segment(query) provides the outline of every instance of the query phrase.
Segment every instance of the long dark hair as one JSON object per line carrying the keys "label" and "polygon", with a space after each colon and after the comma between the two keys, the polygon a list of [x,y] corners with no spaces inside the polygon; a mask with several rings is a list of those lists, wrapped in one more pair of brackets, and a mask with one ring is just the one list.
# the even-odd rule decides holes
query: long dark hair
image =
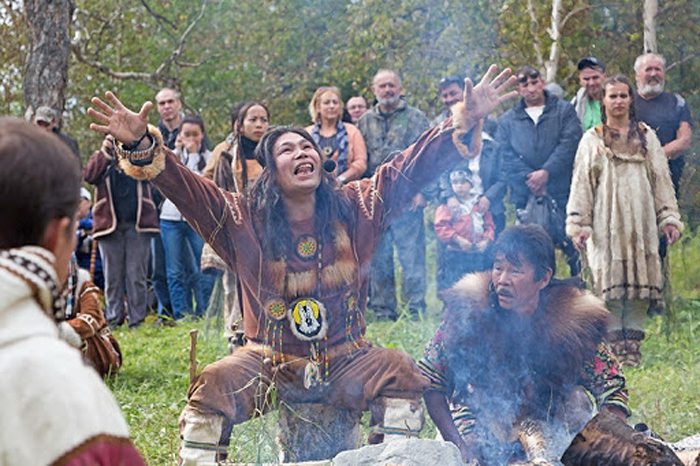
{"label": "long dark hair", "polygon": [[239,108],[233,125],[234,134],[237,144],[238,157],[242,168],[242,186],[241,191],[245,192],[248,186],[248,181],[247,166],[245,158],[242,153],[242,141],[244,120],[245,120],[248,111],[255,106],[261,106],[265,111],[269,122],[270,117],[270,112],[267,106],[261,102],[257,101],[247,101]]}
{"label": "long dark hair", "polygon": [[[297,134],[311,142],[318,153],[322,153],[313,139],[303,128],[291,126],[278,126],[268,130],[256,148],[256,159],[265,169],[250,190],[251,210],[257,216],[256,231],[266,259],[279,260],[288,255],[290,242],[292,235],[279,187],[276,180],[277,170],[273,148],[277,140],[283,135],[289,133]],[[316,191],[315,220],[314,218],[315,234],[322,244],[333,244],[334,230],[331,226],[336,219],[346,224],[353,219],[349,200],[339,187],[333,175],[319,167],[322,171],[320,184]],[[279,239],[290,238],[287,241]]]}
{"label": "long dark hair", "polygon": [[[639,150],[643,156],[647,154],[647,141],[644,132],[640,130],[640,125],[636,118],[634,100],[635,92],[630,82],[626,76],[622,74],[616,74],[606,79],[603,85],[603,97],[605,97],[607,86],[619,83],[627,86],[630,98],[629,115],[629,125],[627,141],[632,147],[637,146],[633,151]],[[611,147],[612,141],[619,138],[619,134],[607,125],[607,116],[605,108],[601,104],[601,114],[603,126],[603,139],[606,147]]]}

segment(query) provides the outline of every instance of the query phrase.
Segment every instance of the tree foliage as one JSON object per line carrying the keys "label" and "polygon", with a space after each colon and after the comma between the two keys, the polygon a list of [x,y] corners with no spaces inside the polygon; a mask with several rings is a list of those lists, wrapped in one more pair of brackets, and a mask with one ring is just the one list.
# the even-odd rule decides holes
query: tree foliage
{"label": "tree foliage", "polygon": [[[262,0],[255,2],[235,2],[231,0],[77,0],[70,31],[73,47],[66,91],[65,126],[80,142],[86,155],[99,146],[100,138],[87,130],[89,99],[111,88],[132,106],[153,97],[161,86],[171,86],[181,91],[187,111],[203,113],[213,143],[222,139],[229,130],[229,111],[237,101],[253,99],[264,100],[271,109],[273,123],[309,124],[307,106],[314,90],[321,85],[338,85],[345,98],[360,93],[371,100],[371,78],[379,68],[395,68],[401,75],[408,100],[431,115],[440,110],[435,83],[447,73],[478,77],[491,62],[515,68],[531,63],[543,68],[552,44],[552,0]],[[581,57],[593,55],[605,60],[610,72],[622,71],[631,76],[634,57],[643,50],[642,2],[631,0],[561,0],[556,79],[571,96],[578,88],[576,64]],[[669,61],[669,88],[681,91],[693,105],[700,85],[695,78],[699,68],[700,38],[694,32],[700,16],[700,4],[692,0],[660,1],[657,23],[659,50]],[[19,0],[3,0],[0,15],[5,27],[0,32],[3,43],[0,84],[3,113],[22,115],[21,80],[25,74],[24,60],[28,52],[27,26]]]}

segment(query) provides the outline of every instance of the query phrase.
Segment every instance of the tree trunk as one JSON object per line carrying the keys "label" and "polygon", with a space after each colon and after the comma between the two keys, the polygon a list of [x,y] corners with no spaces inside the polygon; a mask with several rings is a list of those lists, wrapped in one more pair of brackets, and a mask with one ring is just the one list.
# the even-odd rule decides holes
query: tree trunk
{"label": "tree trunk", "polygon": [[644,9],[643,13],[644,29],[644,53],[658,53],[656,30],[656,18],[658,14],[658,0],[644,0]]}
{"label": "tree trunk", "polygon": [[546,76],[546,82],[555,82],[558,69],[558,62],[561,54],[560,41],[561,16],[562,4],[562,0],[552,0],[552,7],[551,24],[548,32],[552,41],[550,52],[549,60],[545,62]]}
{"label": "tree trunk", "polygon": [[23,84],[23,102],[26,115],[32,116],[36,108],[43,105],[50,106],[61,114],[64,108],[65,96],[65,90],[67,85],[68,67],[71,47],[70,40],[70,27],[74,6],[73,0],[25,0],[24,5],[28,39],[28,52]]}

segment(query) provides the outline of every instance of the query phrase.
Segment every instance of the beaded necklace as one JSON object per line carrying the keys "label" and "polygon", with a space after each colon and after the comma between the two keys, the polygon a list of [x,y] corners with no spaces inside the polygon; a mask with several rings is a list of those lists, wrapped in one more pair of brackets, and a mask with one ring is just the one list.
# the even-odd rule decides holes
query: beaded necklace
{"label": "beaded necklace", "polygon": [[[323,244],[319,243],[313,235],[301,235],[295,239],[295,253],[302,261],[315,261],[317,266],[301,272],[289,272],[286,260],[267,261],[266,266],[273,283],[278,292],[264,304],[267,317],[265,344],[272,348],[272,362],[276,365],[278,351],[280,362],[284,362],[282,334],[285,325],[289,325],[291,331],[297,339],[309,342],[309,363],[306,368],[303,384],[307,388],[329,380],[328,324],[328,314],[324,304],[317,298],[322,296],[322,290],[336,289],[351,284],[355,278],[358,269],[347,230],[340,222],[334,221],[334,243],[336,254],[336,261],[323,267]],[[346,341],[348,353],[361,346],[352,331],[355,318],[360,323],[362,318],[357,302],[357,292],[351,291],[344,302]],[[363,340],[361,333],[358,339]]]}

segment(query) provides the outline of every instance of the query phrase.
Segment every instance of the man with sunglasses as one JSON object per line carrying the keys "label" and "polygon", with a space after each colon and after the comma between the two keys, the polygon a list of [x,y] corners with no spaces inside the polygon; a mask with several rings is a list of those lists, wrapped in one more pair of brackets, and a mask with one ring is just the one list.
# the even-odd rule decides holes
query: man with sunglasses
{"label": "man with sunglasses", "polygon": [[594,57],[587,57],[580,60],[577,65],[579,73],[579,82],[582,87],[579,90],[571,103],[575,108],[577,114],[583,126],[583,132],[602,123],[601,116],[601,105],[603,90],[603,84],[606,78],[605,65],[602,61]]}
{"label": "man with sunglasses", "polygon": [[[538,70],[531,66],[524,66],[517,73],[517,90],[521,97],[520,101],[500,118],[496,140],[500,143],[503,167],[502,173],[510,187],[510,199],[517,211],[524,211],[531,195],[539,198],[549,195],[561,209],[565,209],[568,199],[575,155],[582,132],[581,124],[572,104],[557,98],[544,89],[545,82]],[[554,238],[557,246],[566,254],[572,277],[579,274],[580,270],[578,254],[570,241],[566,237],[562,239]],[[547,231],[553,236],[553,231]]]}

